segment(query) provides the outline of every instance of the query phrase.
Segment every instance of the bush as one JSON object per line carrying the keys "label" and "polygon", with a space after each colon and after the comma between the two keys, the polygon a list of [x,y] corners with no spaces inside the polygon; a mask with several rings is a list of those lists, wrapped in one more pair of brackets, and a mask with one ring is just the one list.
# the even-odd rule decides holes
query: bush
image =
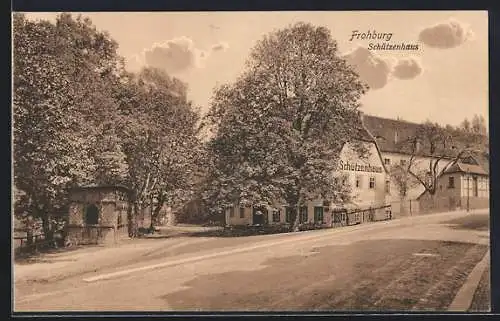
{"label": "bush", "polygon": [[227,236],[244,236],[261,235],[272,234],[285,233],[289,232],[290,226],[289,224],[275,224],[271,225],[257,226],[246,225],[242,225],[226,226],[223,233]]}
{"label": "bush", "polygon": [[321,223],[315,223],[309,222],[307,223],[303,223],[299,225],[299,231],[304,231],[322,229],[327,228],[329,227],[325,224]]}

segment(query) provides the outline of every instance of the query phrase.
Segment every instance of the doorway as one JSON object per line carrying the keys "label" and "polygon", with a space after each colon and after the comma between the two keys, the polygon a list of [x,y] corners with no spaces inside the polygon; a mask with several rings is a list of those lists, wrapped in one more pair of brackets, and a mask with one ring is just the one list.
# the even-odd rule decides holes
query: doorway
{"label": "doorway", "polygon": [[86,208],[85,223],[88,225],[96,225],[98,224],[99,216],[99,211],[96,205],[92,204]]}
{"label": "doorway", "polygon": [[266,208],[264,207],[254,207],[253,209],[253,213],[252,217],[253,221],[252,224],[255,225],[262,225],[266,224],[267,220],[268,212]]}

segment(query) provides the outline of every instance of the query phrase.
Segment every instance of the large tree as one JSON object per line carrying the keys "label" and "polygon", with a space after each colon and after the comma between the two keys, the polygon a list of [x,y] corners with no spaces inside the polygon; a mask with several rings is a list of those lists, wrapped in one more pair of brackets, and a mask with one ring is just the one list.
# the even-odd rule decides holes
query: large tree
{"label": "large tree", "polygon": [[[293,208],[305,205],[308,200],[316,198],[337,201],[347,197],[346,186],[334,178],[340,151],[346,142],[353,141],[358,137],[360,126],[358,114],[359,100],[366,89],[353,70],[339,55],[337,44],[332,38],[328,29],[305,23],[298,23],[286,28],[272,32],[259,41],[252,50],[243,73],[234,83],[220,87],[215,92],[212,105],[206,119],[208,123],[214,130],[214,136],[208,147],[212,154],[209,189],[205,196],[219,211],[236,202],[248,202],[254,204],[271,204],[275,201],[283,201]],[[297,214],[292,228],[298,228],[299,219]],[[365,150],[359,145],[360,152]]]}
{"label": "large tree", "polygon": [[[194,163],[198,156],[197,151],[199,144],[197,136],[198,112],[187,98],[187,88],[185,84],[158,69],[150,68],[145,68],[136,75],[132,74],[124,75],[116,93],[120,106],[121,120],[117,129],[122,143],[128,170],[125,182],[131,192],[130,196],[132,203],[130,218],[134,221],[138,213],[142,211],[147,207],[152,211],[152,224],[157,218],[163,205],[174,206],[189,197],[192,187],[192,181],[191,176]],[[132,225],[131,235],[135,235],[136,231]]]}
{"label": "large tree", "polygon": [[156,201],[155,214],[164,204],[173,205],[189,197],[191,180],[189,175],[198,144],[196,136],[198,113],[187,99],[187,89],[185,84],[156,69],[147,68],[136,74],[126,73],[123,60],[117,53],[117,45],[107,33],[98,31],[87,18],[74,18],[69,14],[60,14],[55,22],[27,20],[23,15],[14,15],[14,162],[15,184],[24,194],[18,201],[18,208],[42,218],[46,235],[50,237],[50,215],[62,211],[67,203],[68,187],[88,183],[125,185],[130,189],[131,210],[130,217],[132,221],[140,210]]}
{"label": "large tree", "polygon": [[[453,165],[472,153],[481,153],[487,151],[488,147],[488,137],[483,134],[466,131],[462,128],[453,129],[449,126],[442,127],[438,124],[427,121],[418,127],[415,134],[405,141],[401,147],[409,151],[410,155],[408,166],[408,173],[419,183],[432,198],[434,198],[438,188],[437,183],[440,176]],[[422,167],[421,162],[427,163]]]}
{"label": "large tree", "polygon": [[14,173],[14,183],[25,195],[22,206],[33,216],[42,218],[45,232],[49,239],[51,233],[50,216],[64,209],[68,187],[93,180],[96,166],[95,157],[97,139],[92,139],[101,129],[97,125],[104,116],[112,112],[114,105],[106,85],[108,79],[112,78],[116,75],[119,64],[119,59],[116,53],[117,45],[107,34],[97,31],[88,19],[74,18],[68,14],[62,14],[57,17],[55,24],[47,21],[31,21],[21,14],[15,14],[13,18],[13,52],[14,56],[13,79],[14,88],[13,97]]}
{"label": "large tree", "polygon": [[471,124],[471,131],[476,134],[488,135],[487,134],[487,125],[485,120],[483,116],[475,114],[472,119]]}

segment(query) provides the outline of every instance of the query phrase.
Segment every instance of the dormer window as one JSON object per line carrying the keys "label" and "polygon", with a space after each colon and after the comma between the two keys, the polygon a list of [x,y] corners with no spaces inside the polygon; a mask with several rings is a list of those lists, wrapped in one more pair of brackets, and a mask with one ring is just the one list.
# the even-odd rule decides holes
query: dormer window
{"label": "dormer window", "polygon": [[399,132],[395,131],[394,136],[394,143],[397,144],[398,142],[398,133]]}

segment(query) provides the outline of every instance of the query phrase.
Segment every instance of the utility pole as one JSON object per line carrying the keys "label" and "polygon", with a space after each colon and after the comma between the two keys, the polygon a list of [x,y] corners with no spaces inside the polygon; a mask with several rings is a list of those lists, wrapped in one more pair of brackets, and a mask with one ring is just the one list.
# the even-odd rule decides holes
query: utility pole
{"label": "utility pole", "polygon": [[150,230],[153,235],[154,232],[153,215],[153,202],[154,198],[153,194],[151,194],[150,199]]}
{"label": "utility pole", "polygon": [[468,168],[467,170],[467,174],[466,172],[467,178],[467,212],[469,212],[470,206],[469,200],[470,196],[470,172]]}

